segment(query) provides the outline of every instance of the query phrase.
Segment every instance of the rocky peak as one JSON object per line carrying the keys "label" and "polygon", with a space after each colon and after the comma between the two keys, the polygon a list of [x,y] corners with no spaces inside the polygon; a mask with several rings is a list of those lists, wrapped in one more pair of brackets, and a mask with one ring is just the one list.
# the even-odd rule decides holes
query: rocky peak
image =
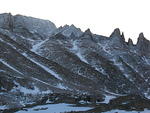
{"label": "rocky peak", "polygon": [[125,39],[123,31],[122,33],[121,33],[119,28],[116,28],[112,33],[110,36],[112,39],[119,40],[123,42],[125,42]]}
{"label": "rocky peak", "polygon": [[118,36],[116,37],[121,37],[121,33],[119,28],[118,28],[114,29],[114,30],[110,36],[111,37]]}
{"label": "rocky peak", "polygon": [[138,46],[141,42],[142,43],[148,39],[145,38],[143,33],[140,33],[138,39],[137,44]]}
{"label": "rocky peak", "polygon": [[90,29],[86,29],[88,30],[85,30],[84,35],[83,33],[84,37],[86,35],[92,36],[92,33]]}
{"label": "rocky peak", "polygon": [[143,46],[145,45],[143,44],[147,44],[150,43],[150,41],[146,39],[143,33],[140,33],[138,38],[137,45],[138,47]]}
{"label": "rocky peak", "polygon": [[150,41],[146,39],[143,33],[140,33],[138,39],[136,46],[137,49],[140,54],[141,52],[141,55],[144,55],[148,52],[150,52]]}
{"label": "rocky peak", "polygon": [[125,37],[123,31],[121,35],[121,36],[124,41],[125,39]]}
{"label": "rocky peak", "polygon": [[6,29],[14,32],[23,32],[23,29],[25,29],[32,33],[37,33],[41,35],[42,36],[46,36],[46,37],[52,34],[53,31],[57,29],[56,28],[55,24],[47,20],[39,19],[31,17],[19,15],[14,15],[16,16],[11,15],[11,13],[2,13],[4,14],[0,14],[0,28]]}
{"label": "rocky peak", "polygon": [[109,42],[110,45],[114,47],[118,47],[124,49],[128,46],[127,45],[125,41],[124,34],[125,33],[121,33],[119,28],[116,28],[112,33],[110,36],[110,38],[108,38]]}
{"label": "rocky peak", "polygon": [[79,37],[83,34],[82,33],[81,29],[76,27],[72,24],[71,26],[67,25],[61,26],[54,32],[55,34],[60,33],[62,33],[64,36],[69,37],[70,37],[72,33],[77,37]]}
{"label": "rocky peak", "polygon": [[129,38],[127,43],[129,46],[133,46],[133,42],[131,38]]}
{"label": "rocky peak", "polygon": [[85,38],[83,39],[88,39],[94,41],[95,41],[93,37],[93,35],[90,29],[89,29],[85,30],[85,31],[81,37]]}
{"label": "rocky peak", "polygon": [[4,14],[0,14],[0,27],[4,29],[7,29],[12,30],[13,28],[13,15],[12,17],[11,13],[2,13]]}
{"label": "rocky peak", "polygon": [[14,18],[14,28],[18,30],[17,31],[22,29],[23,28],[24,28],[33,33],[37,33],[43,36],[48,36],[52,34],[55,29],[56,31],[56,27],[55,24],[51,22],[48,20],[39,19],[31,17],[24,16],[20,15],[15,15]]}
{"label": "rocky peak", "polygon": [[139,35],[139,38],[144,38],[144,35],[142,31]]}

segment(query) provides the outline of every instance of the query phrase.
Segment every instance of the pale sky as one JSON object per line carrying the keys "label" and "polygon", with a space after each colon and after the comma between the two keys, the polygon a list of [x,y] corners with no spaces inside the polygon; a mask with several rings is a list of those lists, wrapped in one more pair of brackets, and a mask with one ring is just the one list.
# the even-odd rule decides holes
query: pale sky
{"label": "pale sky", "polygon": [[13,15],[18,14],[35,17],[43,19],[47,19],[53,22],[54,22],[57,27],[62,26],[66,24],[70,25],[73,24],[77,27],[81,28],[84,32],[87,28],[90,28],[93,33],[109,36],[111,33],[115,28],[119,28],[124,32],[126,39],[126,41],[129,37],[133,39],[135,43],[138,36],[140,32],[144,32],[146,38],[150,40],[150,0],[1,0],[0,3],[0,13],[11,12]]}

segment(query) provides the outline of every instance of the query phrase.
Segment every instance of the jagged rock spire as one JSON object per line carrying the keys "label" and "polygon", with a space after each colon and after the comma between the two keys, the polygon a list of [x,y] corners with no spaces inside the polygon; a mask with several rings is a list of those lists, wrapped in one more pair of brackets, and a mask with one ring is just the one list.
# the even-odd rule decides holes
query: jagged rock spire
{"label": "jagged rock spire", "polygon": [[144,39],[145,39],[143,32],[142,31],[139,35],[138,40],[139,41],[143,40]]}
{"label": "jagged rock spire", "polygon": [[121,38],[125,41],[124,31],[123,33],[122,31]]}
{"label": "jagged rock spire", "polygon": [[137,46],[141,46],[141,45],[145,43],[143,42],[149,41],[145,38],[143,33],[140,33],[138,38],[137,45]]}
{"label": "jagged rock spire", "polygon": [[112,38],[116,40],[117,39],[118,41],[118,38],[121,42],[125,42],[124,32],[123,34],[123,32],[121,33],[119,28],[116,28],[112,33],[110,36]]}
{"label": "jagged rock spire", "polygon": [[127,43],[129,46],[133,46],[133,42],[131,38],[129,38]]}
{"label": "jagged rock spire", "polygon": [[71,26],[67,25],[62,26],[58,28],[55,32],[55,34],[56,34],[60,32],[65,36],[70,37],[73,32],[75,36],[78,37],[82,35],[83,33],[80,28],[75,27],[73,24]]}
{"label": "jagged rock spire", "polygon": [[89,28],[86,30],[85,31],[81,37],[87,38],[88,39],[92,39],[90,40],[94,41],[93,36],[93,35],[90,29]]}
{"label": "jagged rock spire", "polygon": [[150,41],[145,38],[143,33],[140,33],[138,39],[136,46],[139,53],[141,53],[141,55],[145,55],[150,52]]}
{"label": "jagged rock spire", "polygon": [[0,27],[11,30],[12,32],[13,28],[13,15],[12,17],[11,13],[2,13],[4,14],[0,14]]}
{"label": "jagged rock spire", "polygon": [[86,30],[85,29],[84,35],[88,35],[92,36],[92,33],[89,28]]}
{"label": "jagged rock spire", "polygon": [[121,33],[119,28],[118,28],[114,29],[114,30],[110,36],[111,37],[116,36],[121,37]]}
{"label": "jagged rock spire", "polygon": [[14,22],[13,17],[11,13],[8,13],[8,23],[9,21],[8,26],[9,28],[7,29],[11,29],[9,30],[13,31],[13,26]]}
{"label": "jagged rock spire", "polygon": [[124,38],[124,32],[122,32],[121,37]]}
{"label": "jagged rock spire", "polygon": [[139,38],[143,38],[144,36],[143,32],[142,31],[139,35]]}

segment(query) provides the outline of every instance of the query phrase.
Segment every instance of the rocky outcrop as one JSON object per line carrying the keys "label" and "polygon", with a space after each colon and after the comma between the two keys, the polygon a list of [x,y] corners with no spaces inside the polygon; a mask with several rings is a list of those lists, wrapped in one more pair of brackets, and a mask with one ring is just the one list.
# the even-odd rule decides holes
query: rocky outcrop
{"label": "rocky outcrop", "polygon": [[150,41],[145,38],[143,33],[140,33],[138,39],[136,46],[136,48],[139,54],[143,56],[148,56],[146,55],[150,56],[149,51],[150,53]]}
{"label": "rocky outcrop", "polygon": [[21,15],[17,15],[13,16],[9,13],[10,14],[5,13],[3,14],[1,14],[0,17],[0,27],[4,29],[13,30],[17,32],[20,32],[18,31],[22,32],[22,30],[26,30],[25,29],[32,33],[37,33],[44,36],[48,36],[52,34],[51,33],[56,29],[56,26],[51,22],[47,20],[38,19],[36,18],[23,16]]}
{"label": "rocky outcrop", "polygon": [[67,37],[70,37],[72,33],[77,37],[78,37],[82,35],[82,32],[80,28],[76,28],[74,25],[68,26],[70,25],[64,25],[66,26],[62,26],[55,30],[54,33],[55,34],[61,33],[62,34]]}
{"label": "rocky outcrop", "polygon": [[129,38],[127,44],[130,46],[128,47],[132,47],[133,46],[133,42],[132,39]]}
{"label": "rocky outcrop", "polygon": [[12,15],[10,13],[6,13],[4,14],[0,14],[0,19],[1,17],[0,22],[0,27],[4,29],[14,30],[13,29],[13,20],[14,22]]}

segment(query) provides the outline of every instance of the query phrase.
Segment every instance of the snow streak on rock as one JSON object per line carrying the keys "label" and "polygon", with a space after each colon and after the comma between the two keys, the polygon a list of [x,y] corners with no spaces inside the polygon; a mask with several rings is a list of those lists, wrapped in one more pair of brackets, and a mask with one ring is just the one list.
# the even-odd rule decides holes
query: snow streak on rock
{"label": "snow streak on rock", "polygon": [[13,70],[22,75],[24,74],[22,73],[9,64],[2,59],[0,59],[0,63],[1,62]]}
{"label": "snow streak on rock", "polygon": [[72,45],[73,45],[72,49],[70,50],[77,55],[80,59],[82,61],[88,64],[88,63],[81,53],[81,51],[77,44],[79,43],[77,41],[73,41]]}
{"label": "snow streak on rock", "polygon": [[25,53],[22,54],[26,57],[39,66],[43,69],[51,74],[56,78],[60,80],[61,80],[63,79],[59,76],[61,75],[59,75],[55,72],[53,71],[49,68],[41,64],[30,57]]}
{"label": "snow streak on rock", "polygon": [[45,42],[49,40],[50,39],[45,39],[45,40],[38,43],[34,45],[33,46],[31,50],[31,51],[36,52],[37,49],[40,48],[41,45],[45,43]]}

